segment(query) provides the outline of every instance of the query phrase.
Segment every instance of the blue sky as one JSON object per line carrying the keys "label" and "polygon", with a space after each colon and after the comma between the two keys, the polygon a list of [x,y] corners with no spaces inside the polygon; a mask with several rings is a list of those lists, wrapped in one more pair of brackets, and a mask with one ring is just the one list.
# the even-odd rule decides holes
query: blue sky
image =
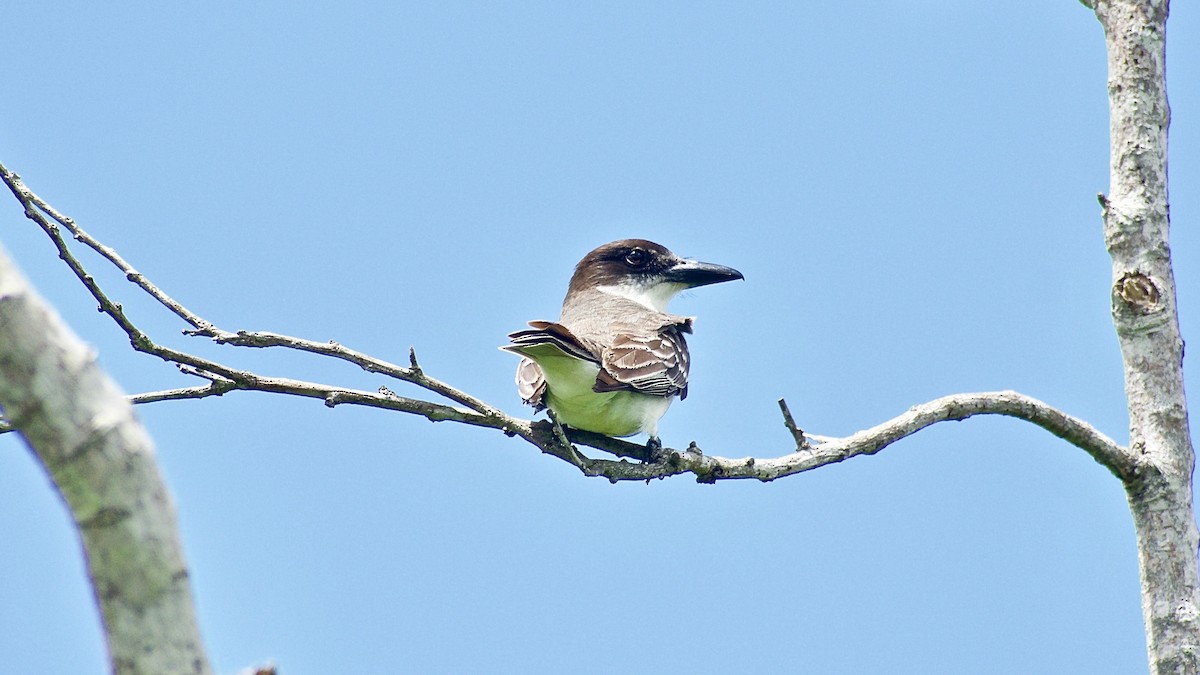
{"label": "blue sky", "polygon": [[[555,317],[574,262],[597,244],[635,235],[744,272],[746,281],[697,290],[674,301],[674,312],[697,316],[690,395],[659,426],[665,444],[729,456],[784,454],[790,442],[774,401],[785,396],[803,429],[843,436],[946,393],[1011,388],[1041,398],[1127,441],[1120,359],[1108,312],[1110,272],[1094,194],[1108,189],[1107,107],[1102,29],[1085,8],[1067,0],[1053,3],[835,3],[510,3],[341,3],[337,6],[24,3],[6,13],[0,161],[193,310],[228,329],[270,330],[347,345],[398,362],[412,345],[429,373],[523,416],[511,379],[516,358],[494,348],[528,319]],[[1119,482],[1079,450],[1015,420],[977,419],[935,427],[873,456],[775,482],[698,485],[688,478],[613,487],[495,432],[264,394],[233,393],[223,398],[140,407],[176,502],[208,650],[219,673],[274,659],[285,673],[508,672],[1132,673],[1146,669],[1132,528]],[[107,666],[76,537],[56,493],[15,436],[0,443],[0,672],[101,673]],[[1200,202],[1200,12],[1177,2],[1169,27],[1173,246],[1185,338],[1196,333]],[[166,364],[132,353],[14,203],[0,204],[0,241],[129,392],[188,384]],[[290,354],[223,350],[178,336],[183,327],[93,260],[93,268],[154,337],[264,373],[414,393],[348,366]]]}

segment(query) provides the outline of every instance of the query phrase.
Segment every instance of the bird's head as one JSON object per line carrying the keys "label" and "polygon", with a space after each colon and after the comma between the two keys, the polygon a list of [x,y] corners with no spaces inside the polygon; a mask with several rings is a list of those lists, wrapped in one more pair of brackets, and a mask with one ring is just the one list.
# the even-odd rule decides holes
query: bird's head
{"label": "bird's head", "polygon": [[725,266],[681,258],[657,243],[639,239],[626,239],[605,244],[588,253],[577,265],[567,294],[594,289],[628,298],[656,311],[665,312],[668,301],[682,290],[701,286],[745,278],[737,270]]}

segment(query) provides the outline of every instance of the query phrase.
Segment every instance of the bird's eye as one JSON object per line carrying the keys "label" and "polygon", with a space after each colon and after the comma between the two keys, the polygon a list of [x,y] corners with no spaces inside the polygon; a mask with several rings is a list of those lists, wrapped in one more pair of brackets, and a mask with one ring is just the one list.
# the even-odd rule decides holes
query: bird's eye
{"label": "bird's eye", "polygon": [[640,267],[647,263],[648,255],[643,249],[632,249],[625,255],[625,262],[632,267]]}

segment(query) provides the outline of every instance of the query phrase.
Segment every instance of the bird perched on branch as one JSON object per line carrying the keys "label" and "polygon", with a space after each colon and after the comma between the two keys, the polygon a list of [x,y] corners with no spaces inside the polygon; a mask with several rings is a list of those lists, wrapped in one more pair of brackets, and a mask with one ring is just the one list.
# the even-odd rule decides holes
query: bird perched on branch
{"label": "bird perched on branch", "polygon": [[743,278],[743,274],[729,267],[680,258],[659,244],[638,238],[610,242],[588,253],[575,267],[558,322],[529,321],[530,328],[509,334],[511,344],[500,348],[524,356],[518,366],[516,382],[523,401],[538,410],[548,407],[560,423],[583,430],[619,437],[648,432],[651,446],[657,444],[657,424],[675,396],[686,398],[690,360],[684,334],[692,332],[692,318],[669,314],[666,310],[669,300],[681,290]]}

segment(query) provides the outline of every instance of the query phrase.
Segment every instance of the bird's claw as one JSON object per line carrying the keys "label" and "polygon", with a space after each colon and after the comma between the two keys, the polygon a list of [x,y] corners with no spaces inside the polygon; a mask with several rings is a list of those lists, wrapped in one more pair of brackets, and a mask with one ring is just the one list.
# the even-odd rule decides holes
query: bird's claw
{"label": "bird's claw", "polygon": [[659,437],[655,436],[650,436],[645,446],[647,451],[648,459],[649,463],[660,463],[664,460],[664,455],[662,443]]}

